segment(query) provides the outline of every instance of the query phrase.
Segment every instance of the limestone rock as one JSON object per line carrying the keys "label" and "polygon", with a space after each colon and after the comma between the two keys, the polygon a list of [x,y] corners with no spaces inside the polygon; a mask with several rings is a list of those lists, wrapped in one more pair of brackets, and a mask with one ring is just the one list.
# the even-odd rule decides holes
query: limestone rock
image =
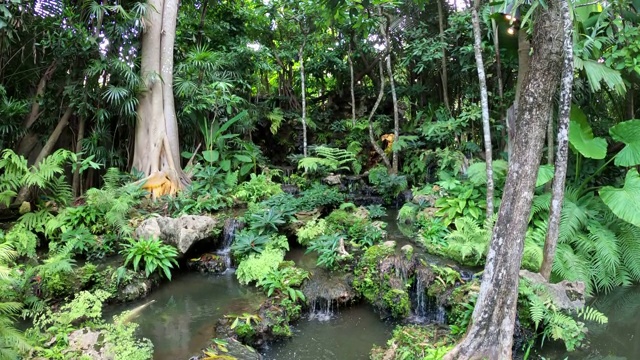
{"label": "limestone rock", "polygon": [[219,224],[219,220],[211,217],[205,216],[185,215],[178,218],[164,217],[155,217],[144,220],[136,230],[136,236],[139,238],[157,237],[167,244],[174,245],[178,250],[181,255],[185,254],[197,243],[208,240],[213,240],[216,228]]}
{"label": "limestone rock", "polygon": [[84,357],[96,360],[110,360],[114,359],[114,355],[109,352],[109,344],[103,344],[104,334],[102,331],[95,331],[88,328],[82,328],[71,333],[68,337],[68,351],[72,353],[80,354]]}
{"label": "limestone rock", "polygon": [[325,184],[330,185],[339,185],[342,183],[342,179],[341,175],[337,174],[337,175],[332,174],[327,176],[322,180]]}
{"label": "limestone rock", "polygon": [[573,310],[581,308],[585,305],[585,283],[578,281],[571,282],[566,280],[553,284],[548,283],[539,273],[534,273],[527,270],[520,270],[520,277],[528,280],[533,284],[544,285],[547,289],[550,296],[553,301],[560,309],[567,310]]}

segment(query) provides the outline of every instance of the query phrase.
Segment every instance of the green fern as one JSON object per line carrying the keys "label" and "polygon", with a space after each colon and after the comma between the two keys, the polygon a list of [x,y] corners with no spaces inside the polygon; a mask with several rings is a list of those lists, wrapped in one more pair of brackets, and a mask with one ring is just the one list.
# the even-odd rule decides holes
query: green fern
{"label": "green fern", "polygon": [[355,165],[357,161],[355,154],[345,149],[333,148],[325,146],[317,146],[309,148],[317,156],[313,157],[305,157],[299,160],[298,164],[298,168],[303,169],[308,172],[315,172],[323,168],[327,169],[328,171],[353,170],[355,173]]}
{"label": "green fern", "polygon": [[588,306],[585,306],[577,310],[577,315],[587,321],[591,321],[595,322],[599,324],[604,324],[608,323],[608,319],[606,315],[595,309]]}

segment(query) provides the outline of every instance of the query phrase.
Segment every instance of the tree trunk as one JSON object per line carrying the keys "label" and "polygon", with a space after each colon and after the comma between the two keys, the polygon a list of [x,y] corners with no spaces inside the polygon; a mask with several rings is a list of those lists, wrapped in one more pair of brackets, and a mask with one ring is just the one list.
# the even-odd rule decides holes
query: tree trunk
{"label": "tree trunk", "polygon": [[475,0],[474,6],[472,9],[472,21],[474,37],[474,50],[477,67],[481,99],[482,118],[484,138],[485,154],[487,181],[487,197],[486,218],[492,218],[494,209],[493,203],[494,193],[494,186],[492,164],[492,148],[490,124],[489,113],[488,97],[486,79],[482,54],[481,31],[479,22],[478,9],[480,4],[479,0]]}
{"label": "tree trunk", "polygon": [[[386,45],[385,50],[387,52],[386,61],[386,66],[389,77],[390,87],[392,96],[394,120],[394,137],[393,141],[397,142],[399,138],[399,111],[393,71],[391,57],[391,50],[390,31],[389,27],[391,22],[388,16],[384,15],[386,19],[386,26],[381,23],[381,31],[385,39]],[[398,152],[397,147],[392,146],[392,164],[391,173],[396,174],[398,173]],[[381,16],[383,15],[381,6],[378,11]]]}
{"label": "tree trunk", "polygon": [[508,159],[510,159],[512,152],[512,142],[516,135],[515,121],[517,116],[519,101],[526,75],[529,71],[530,55],[529,55],[531,47],[527,35],[526,28],[521,28],[518,32],[518,72],[516,86],[516,91],[514,103],[507,113],[507,124],[508,138],[507,149]]}
{"label": "tree trunk", "polygon": [[[57,125],[42,148],[34,162],[34,166],[38,166],[43,159],[51,153],[60,136],[65,128],[69,123],[69,119],[73,113],[73,109],[70,105],[65,112],[59,120]],[[30,187],[25,186],[21,189],[16,198],[15,203],[20,204],[25,201],[29,199],[30,195]]]}
{"label": "tree trunk", "polygon": [[145,23],[146,27],[142,37],[141,72],[146,85],[146,91],[142,92],[139,98],[138,111],[138,120],[136,125],[134,155],[132,167],[150,177],[162,177],[166,180],[160,185],[150,189],[155,196],[175,193],[189,182],[179,166],[179,149],[177,125],[173,103],[172,81],[173,63],[173,45],[175,37],[175,24],[178,6],[177,0],[149,0],[151,7],[147,14]]}
{"label": "tree trunk", "polygon": [[440,39],[443,43],[442,49],[441,72],[441,78],[443,89],[443,99],[445,106],[450,113],[451,109],[449,101],[448,88],[447,61],[446,56],[446,44],[444,44],[444,15],[442,7],[442,0],[436,0],[437,5],[438,9],[439,25],[439,33]]}
{"label": "tree trunk", "polygon": [[520,95],[516,123],[516,136],[513,143],[513,150],[498,218],[494,228],[480,290],[472,317],[472,322],[465,336],[459,344],[445,356],[445,359],[490,359],[494,360],[511,359],[518,290],[519,276],[524,239],[526,233],[536,179],[541,158],[545,131],[550,107],[558,85],[562,63],[562,37],[557,35],[562,33],[562,24],[558,0],[547,1],[546,9],[539,8],[535,14],[535,27],[533,33],[533,47],[535,51]]}
{"label": "tree trunk", "polygon": [[[501,64],[501,60],[498,28],[495,19],[491,19],[492,28],[493,32],[493,39],[495,55],[496,67],[496,71],[498,90],[498,95],[500,99],[502,107],[502,102],[504,93],[504,89],[502,75]],[[500,120],[505,124],[501,131],[501,140],[499,144],[498,148],[504,148],[506,136],[506,117],[504,117]]]}
{"label": "tree trunk", "polygon": [[574,72],[573,65],[573,26],[570,15],[568,0],[560,0],[562,15],[562,23],[564,27],[564,38],[563,45],[564,57],[558,119],[558,146],[556,159],[548,228],[545,241],[543,261],[540,270],[540,274],[548,281],[550,277],[559,234],[560,219],[563,201],[568,159],[568,135],[570,120],[570,111],[572,99],[572,91]]}
{"label": "tree trunk", "polygon": [[27,157],[37,142],[37,136],[29,130],[40,116],[40,100],[44,95],[46,88],[46,84],[53,74],[57,66],[57,61],[53,61],[47,69],[46,69],[37,86],[35,95],[31,105],[31,109],[28,115],[23,122],[23,127],[26,132],[20,141],[17,148],[17,153]]}
{"label": "tree trunk", "polygon": [[301,119],[303,130],[303,156],[307,158],[307,149],[308,145],[307,138],[306,108],[306,91],[304,63],[304,48],[306,44],[306,36],[305,36],[302,43],[298,53],[300,61],[301,90],[302,96],[301,95],[302,107],[302,114]]}
{"label": "tree trunk", "polygon": [[[78,131],[75,150],[79,163],[82,159],[82,141],[83,141],[86,122],[86,117],[82,116],[83,117],[79,120]],[[74,197],[78,197],[82,194],[81,183],[81,175],[78,167],[76,167],[73,175],[72,184],[72,188]]]}
{"label": "tree trunk", "polygon": [[379,62],[380,86],[380,90],[378,96],[374,105],[369,115],[368,120],[369,135],[371,144],[374,148],[376,152],[380,155],[384,163],[388,170],[391,170],[391,164],[387,156],[382,148],[378,144],[375,138],[372,121],[374,115],[378,107],[381,102],[384,95],[384,87],[385,83],[384,76],[384,71],[383,67],[382,62]]}
{"label": "tree trunk", "polygon": [[349,42],[348,53],[348,60],[350,72],[350,89],[351,101],[352,119],[352,123],[355,127],[356,119],[356,111],[355,92],[354,69],[352,57],[352,44],[353,36],[350,36]]}

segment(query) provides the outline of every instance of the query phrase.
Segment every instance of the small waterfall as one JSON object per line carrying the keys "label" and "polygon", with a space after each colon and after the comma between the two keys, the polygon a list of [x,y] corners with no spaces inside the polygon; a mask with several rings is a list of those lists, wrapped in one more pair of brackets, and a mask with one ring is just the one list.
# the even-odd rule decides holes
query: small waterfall
{"label": "small waterfall", "polygon": [[328,321],[335,317],[338,309],[338,305],[337,302],[334,306],[333,302],[323,298],[318,298],[312,300],[310,304],[310,310],[308,316],[308,320]]}
{"label": "small waterfall", "polygon": [[220,249],[216,251],[216,255],[217,255],[223,258],[225,262],[226,272],[230,270],[234,270],[232,262],[231,253],[231,245],[235,237],[236,232],[243,227],[243,223],[234,218],[229,218],[225,220],[222,237],[222,245]]}
{"label": "small waterfall", "polygon": [[421,277],[419,271],[418,271],[415,284],[411,287],[411,304],[412,302],[411,314],[408,320],[411,323],[430,323],[445,324],[446,320],[444,307],[437,303],[436,299],[426,294],[428,283],[422,275]]}

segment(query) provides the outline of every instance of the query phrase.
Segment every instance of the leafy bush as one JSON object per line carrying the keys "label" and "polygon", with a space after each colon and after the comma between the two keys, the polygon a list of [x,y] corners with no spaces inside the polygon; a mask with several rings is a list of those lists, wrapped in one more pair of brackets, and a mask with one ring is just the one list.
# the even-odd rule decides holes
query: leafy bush
{"label": "leafy bush", "polygon": [[297,200],[296,207],[298,211],[310,211],[320,207],[334,208],[344,201],[344,196],[337,188],[315,183],[309,189],[302,192]]}
{"label": "leafy bush", "polygon": [[393,174],[389,174],[386,167],[379,166],[370,170],[368,177],[369,181],[378,191],[383,197],[387,203],[390,203],[398,197],[401,192],[407,189],[408,185],[406,177],[402,175]]}
{"label": "leafy bush", "polygon": [[31,231],[26,229],[24,225],[19,223],[15,225],[5,234],[0,229],[0,243],[9,243],[16,252],[18,256],[23,256],[32,259],[36,259],[36,249],[39,240],[36,234]]}
{"label": "leafy bush", "polygon": [[343,235],[339,234],[331,234],[329,235],[322,235],[310,242],[310,244],[306,252],[307,253],[314,251],[318,253],[317,266],[323,266],[329,269],[333,269],[336,267],[339,256],[338,249],[339,243]]}
{"label": "leafy bush", "polygon": [[306,301],[304,295],[300,290],[294,288],[300,286],[304,280],[309,278],[309,272],[295,267],[286,267],[270,271],[263,279],[259,280],[258,285],[264,289],[267,293],[267,297],[271,297],[274,293],[288,296],[294,303],[298,300]]}
{"label": "leafy bush", "polygon": [[240,184],[235,192],[234,196],[238,199],[245,202],[256,203],[260,201],[282,192],[280,185],[272,181],[270,176],[263,174],[257,175],[251,173],[249,181]]}
{"label": "leafy bush", "polygon": [[373,204],[375,205],[370,205],[366,207],[369,213],[369,217],[372,219],[380,218],[386,216],[386,210],[383,206],[378,204]]}
{"label": "leafy bush", "polygon": [[413,224],[416,220],[417,215],[419,210],[419,206],[415,204],[411,203],[406,203],[399,209],[397,217],[397,221],[404,224]]}
{"label": "leafy bush", "polygon": [[259,281],[265,278],[269,272],[275,270],[284,258],[284,251],[276,249],[265,249],[262,253],[258,254],[255,253],[251,254],[241,261],[236,270],[236,276],[241,284],[247,284],[253,281]]}
{"label": "leafy bush", "polygon": [[[520,281],[519,292],[519,304],[520,312],[524,321],[529,320],[533,323],[535,329],[539,329],[542,325],[542,333],[543,341],[547,338],[563,341],[568,351],[574,351],[582,342],[586,336],[586,327],[583,322],[579,322],[566,311],[559,309],[544,286],[540,285],[535,286],[525,279]],[[588,321],[592,321],[602,324],[609,322],[606,316],[593,308],[585,307],[577,311],[577,315]]]}
{"label": "leafy bush", "polygon": [[266,245],[269,240],[269,236],[255,233],[256,232],[245,229],[235,235],[235,237],[231,249],[233,253],[236,258],[242,258],[249,255],[253,253],[262,253]]}
{"label": "leafy bush", "polygon": [[305,225],[297,230],[296,233],[298,241],[301,245],[305,245],[305,246],[322,235],[327,231],[327,223],[325,219],[309,220]]}
{"label": "leafy bush", "polygon": [[129,238],[127,243],[123,244],[123,248],[120,253],[125,255],[125,267],[131,262],[135,271],[138,271],[141,264],[144,264],[145,275],[148,277],[159,269],[162,274],[171,281],[171,270],[174,265],[178,266],[177,258],[178,254],[177,250],[172,246],[162,243],[162,241],[156,238],[142,239],[137,240]]}
{"label": "leafy bush", "polygon": [[19,352],[25,352],[31,347],[23,336],[22,332],[15,328],[14,323],[17,316],[23,305],[19,302],[9,301],[11,288],[16,284],[10,284],[9,277],[12,271],[8,266],[15,258],[17,254],[8,243],[0,243],[0,290],[3,295],[0,301],[0,358],[5,359],[19,359]]}
{"label": "leafy bush", "polygon": [[252,213],[247,220],[248,223],[251,230],[261,234],[278,233],[278,226],[285,224],[285,221],[281,213],[271,207],[270,209],[261,211],[256,213]]}

